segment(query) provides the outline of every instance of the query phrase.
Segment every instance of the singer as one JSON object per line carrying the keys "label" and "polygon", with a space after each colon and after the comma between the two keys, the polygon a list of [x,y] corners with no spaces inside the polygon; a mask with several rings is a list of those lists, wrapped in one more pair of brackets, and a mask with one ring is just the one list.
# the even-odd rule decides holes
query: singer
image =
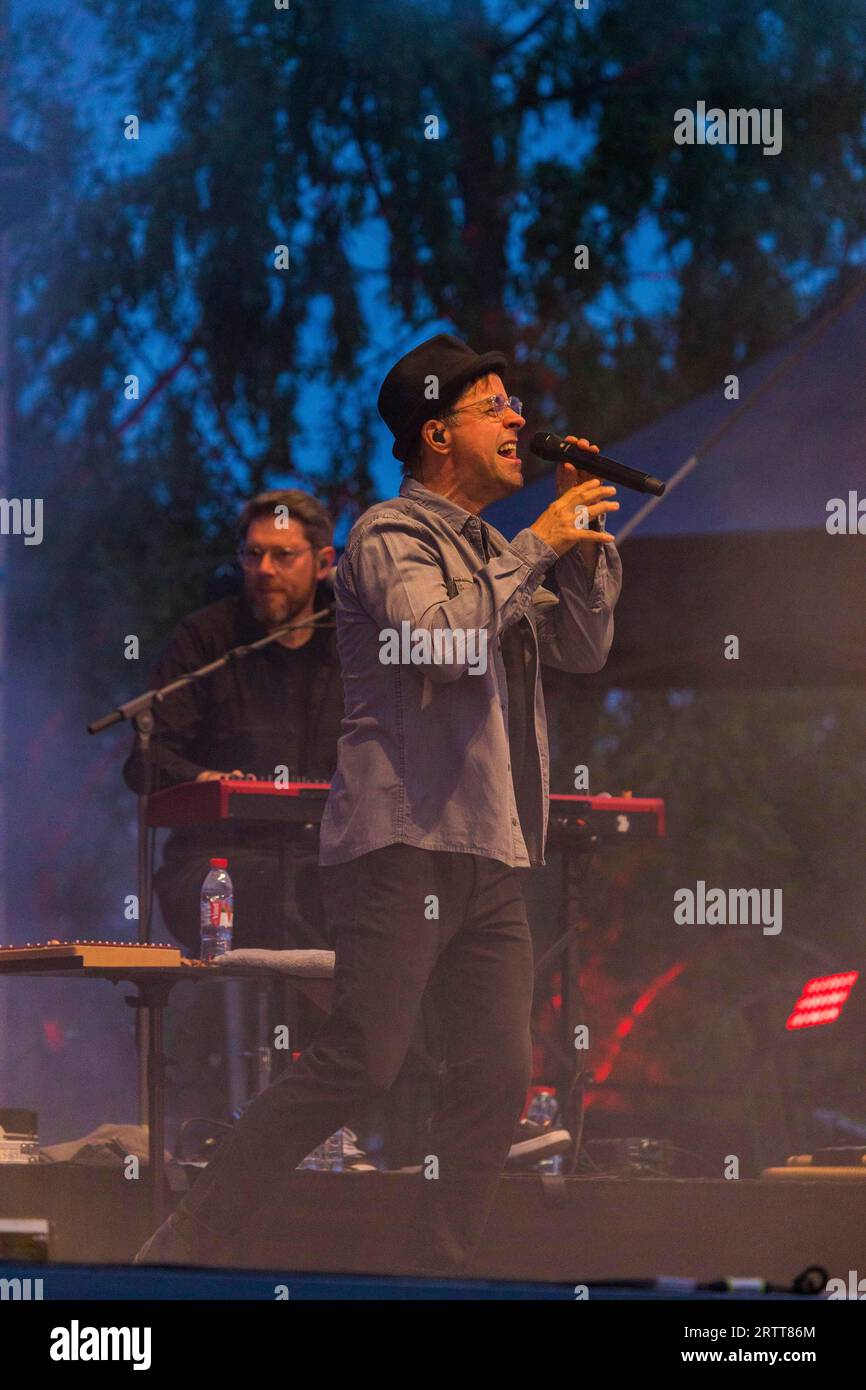
{"label": "singer", "polygon": [[[479,518],[483,507],[523,485],[516,440],[524,424],[519,400],[508,395],[500,374],[508,364],[499,351],[478,355],[459,339],[443,333],[419,345],[390,369],[377,402],[407,472],[397,498],[371,507],[352,528],[336,580],[338,640],[346,703],[335,776],[320,834],[323,887],[337,947],[335,1010],[292,1070],[252,1102],[177,1210],[139,1253],[138,1260],[232,1261],[252,1223],[265,1223],[282,1175],[394,1083],[423,1000],[435,997],[442,1022],[447,1062],[406,1255],[414,1269],[448,1273],[465,1267],[481,1237],[530,1081],[531,942],[518,869],[544,863],[549,755],[539,663],[575,672],[597,671],[608,657],[621,578],[620,561],[609,532],[575,528],[576,509],[584,507],[593,521],[615,507],[614,490],[565,462],[558,471],[556,500],[510,543]],[[429,632],[483,630],[490,656],[484,673],[469,674],[464,661],[382,664],[379,635],[404,623]],[[542,586],[555,568],[559,598]],[[432,381],[439,385],[434,408],[428,395]]]}

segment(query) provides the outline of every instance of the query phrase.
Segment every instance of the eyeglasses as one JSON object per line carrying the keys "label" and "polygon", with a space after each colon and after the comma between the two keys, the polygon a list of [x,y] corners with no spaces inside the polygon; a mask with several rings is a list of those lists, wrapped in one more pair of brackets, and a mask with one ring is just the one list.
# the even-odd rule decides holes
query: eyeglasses
{"label": "eyeglasses", "polygon": [[454,414],[469,409],[489,404],[489,408],[485,413],[493,415],[498,418],[503,416],[507,407],[518,415],[522,415],[523,401],[515,396],[505,396],[501,394],[497,394],[474,401],[469,404],[448,412],[448,414]]}
{"label": "eyeglasses", "polygon": [[256,570],[266,555],[270,558],[276,570],[288,570],[300,555],[307,553],[315,548],[311,546],[295,549],[280,547],[273,547],[263,548],[242,544],[238,549],[237,555],[240,563],[245,570]]}

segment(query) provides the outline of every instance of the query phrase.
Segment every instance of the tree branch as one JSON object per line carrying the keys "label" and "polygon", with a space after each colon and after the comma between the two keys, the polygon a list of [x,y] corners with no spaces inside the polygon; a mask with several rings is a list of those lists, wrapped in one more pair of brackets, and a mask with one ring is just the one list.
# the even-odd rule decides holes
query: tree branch
{"label": "tree branch", "polygon": [[539,28],[556,12],[561,9],[561,0],[555,0],[545,8],[521,33],[513,37],[505,43],[497,43],[495,50],[497,56],[502,57],[518,47]]}

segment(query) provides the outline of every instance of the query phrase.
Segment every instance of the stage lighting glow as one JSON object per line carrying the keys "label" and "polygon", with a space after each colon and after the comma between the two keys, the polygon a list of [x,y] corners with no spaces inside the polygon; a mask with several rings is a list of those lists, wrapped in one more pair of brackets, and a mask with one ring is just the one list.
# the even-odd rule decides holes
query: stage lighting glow
{"label": "stage lighting glow", "polygon": [[837,1020],[859,974],[857,970],[809,979],[805,985],[786,1023],[786,1027],[789,1031],[833,1023]]}

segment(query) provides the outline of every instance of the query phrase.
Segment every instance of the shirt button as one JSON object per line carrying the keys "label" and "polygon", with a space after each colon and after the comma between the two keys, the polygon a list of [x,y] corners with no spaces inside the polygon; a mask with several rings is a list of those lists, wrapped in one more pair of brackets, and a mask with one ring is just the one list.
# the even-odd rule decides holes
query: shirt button
{"label": "shirt button", "polygon": [[512,817],[511,824],[516,827],[518,824],[518,822],[516,818]]}

